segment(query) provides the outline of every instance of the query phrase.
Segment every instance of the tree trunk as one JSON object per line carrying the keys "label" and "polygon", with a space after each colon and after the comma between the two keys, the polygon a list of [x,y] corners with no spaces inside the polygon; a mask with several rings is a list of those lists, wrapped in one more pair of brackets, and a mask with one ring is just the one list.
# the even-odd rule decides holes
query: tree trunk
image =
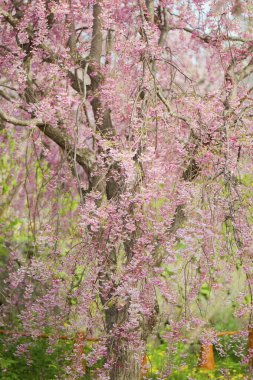
{"label": "tree trunk", "polygon": [[143,365],[142,365],[144,357],[144,352],[148,338],[152,332],[157,322],[157,317],[159,312],[159,308],[156,300],[155,299],[153,313],[147,317],[142,316],[142,321],[138,327],[137,343],[128,340],[129,333],[130,335],[132,331],[128,331],[126,327],[129,319],[129,303],[122,308],[118,309],[115,303],[105,310],[106,333],[110,336],[107,341],[108,357],[107,355],[108,364],[110,364],[110,380],[139,380],[143,377],[144,371]]}
{"label": "tree trunk", "polygon": [[120,347],[115,345],[112,346],[109,353],[109,357],[113,358],[114,362],[111,367],[110,374],[110,380],[141,380],[141,368],[140,361],[136,358],[134,353],[126,343],[125,347],[124,344],[121,345],[122,342],[117,341],[117,344],[120,343]]}
{"label": "tree trunk", "polygon": [[107,359],[110,366],[110,380],[141,380],[141,362],[142,357],[140,353],[140,349],[134,351],[131,344],[126,337],[125,339],[126,334],[122,334],[126,323],[128,322],[129,310],[129,302],[123,308],[119,309],[116,304],[111,305],[108,309],[105,310],[105,316],[106,330],[109,337],[107,341],[108,356]]}

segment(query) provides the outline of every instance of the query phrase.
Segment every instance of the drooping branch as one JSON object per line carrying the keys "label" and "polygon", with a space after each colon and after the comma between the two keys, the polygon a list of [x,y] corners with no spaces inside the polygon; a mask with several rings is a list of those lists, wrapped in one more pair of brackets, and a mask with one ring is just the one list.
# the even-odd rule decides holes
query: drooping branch
{"label": "drooping branch", "polygon": [[[206,34],[201,32],[201,31],[190,26],[186,26],[168,25],[167,23],[167,27],[168,31],[173,30],[182,30],[188,33],[193,34],[194,34],[194,36],[207,43],[209,43],[215,40],[217,40],[217,37],[222,40],[225,41],[238,42],[245,43],[249,43],[252,42],[248,39],[243,38],[239,36],[230,36],[227,34],[222,35],[222,37],[220,36],[213,36],[210,34]],[[181,17],[177,14],[173,13],[168,9],[168,13],[172,16],[177,18],[178,20]],[[164,26],[161,27],[164,28]]]}
{"label": "drooping branch", "polygon": [[39,119],[35,119],[26,120],[18,119],[6,113],[0,109],[0,119],[13,125],[17,126],[21,126],[30,127],[35,126],[39,128],[43,133],[58,145],[62,149],[67,152],[68,156],[72,158],[72,159],[76,158],[76,161],[89,173],[93,164],[94,160],[93,154],[88,148],[76,149],[75,150],[74,145],[70,142],[68,137],[59,128],[55,128]]}
{"label": "drooping branch", "polygon": [[189,121],[185,117],[175,114],[172,110],[170,105],[166,99],[163,95],[160,89],[158,87],[157,91],[157,95],[158,97],[165,106],[168,112],[171,116],[181,120],[188,124],[189,124]]}
{"label": "drooping branch", "polygon": [[207,43],[209,43],[218,39],[220,39],[224,41],[228,41],[245,43],[249,43],[250,41],[241,37],[237,36],[233,36],[223,35],[222,37],[218,36],[219,37],[215,36],[215,37],[209,34],[205,34],[200,32],[195,29],[185,26],[186,27],[173,26],[169,26],[169,30],[182,30],[188,33],[192,34],[201,40]]}

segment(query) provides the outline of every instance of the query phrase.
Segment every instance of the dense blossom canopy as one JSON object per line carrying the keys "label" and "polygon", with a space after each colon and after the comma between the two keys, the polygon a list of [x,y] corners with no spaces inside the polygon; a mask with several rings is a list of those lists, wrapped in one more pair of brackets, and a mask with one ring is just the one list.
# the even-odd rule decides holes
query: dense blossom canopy
{"label": "dense blossom canopy", "polygon": [[[215,333],[210,330],[210,322],[218,308],[217,297],[223,298],[246,327],[251,326],[252,302],[252,187],[253,179],[252,141],[253,6],[249,1],[195,0],[190,1],[116,0],[42,0],[2,1],[0,9],[1,36],[0,55],[1,187],[1,229],[8,256],[1,278],[6,290],[2,300],[1,325],[18,326],[36,336],[45,331],[73,334],[79,331],[102,338],[86,359],[91,366],[100,357],[107,357],[104,367],[96,373],[99,379],[139,379],[139,367],[148,339],[159,325],[167,323],[165,338],[172,344],[177,339],[192,339],[203,334],[204,339],[214,339]],[[81,366],[74,369],[70,366],[67,370],[73,378],[82,372]],[[236,280],[238,285],[232,295],[229,289]],[[129,377],[119,377],[131,368]],[[208,296],[202,297],[203,289],[207,289]],[[26,233],[27,241],[20,239]],[[171,368],[168,362],[167,375]]]}

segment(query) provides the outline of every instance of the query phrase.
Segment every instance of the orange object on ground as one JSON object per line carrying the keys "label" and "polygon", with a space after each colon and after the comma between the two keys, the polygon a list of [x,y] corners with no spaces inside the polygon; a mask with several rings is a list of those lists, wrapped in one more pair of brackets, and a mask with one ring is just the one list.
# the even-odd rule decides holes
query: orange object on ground
{"label": "orange object on ground", "polygon": [[76,335],[75,343],[74,348],[74,359],[73,364],[74,370],[78,368],[78,367],[83,369],[84,373],[85,373],[86,368],[85,367],[85,362],[82,356],[83,356],[84,351],[83,353],[84,346],[85,336],[83,332],[78,332]]}
{"label": "orange object on ground", "polygon": [[215,335],[218,336],[223,336],[232,335],[236,335],[242,333],[239,331],[226,331],[224,332],[220,332]]}
{"label": "orange object on ground", "polygon": [[144,355],[141,366],[141,375],[142,377],[146,375],[147,375],[148,371],[147,366],[148,359],[147,361],[147,355]]}
{"label": "orange object on ground", "polygon": [[[212,370],[216,369],[215,368],[215,362],[214,358],[213,345],[211,344],[207,345],[202,345],[201,350],[199,367],[203,369]],[[223,336],[240,334],[240,331],[227,331],[223,332],[219,332],[215,335],[218,337],[219,336]],[[252,351],[253,349],[253,328],[252,330]]]}
{"label": "orange object on ground", "polygon": [[73,339],[66,336],[57,336],[45,334],[41,334],[33,335],[30,333],[19,332],[15,331],[5,330],[0,330],[0,334],[17,336],[21,336],[35,338],[42,338],[46,339],[50,338],[54,338],[62,340],[70,340]]}
{"label": "orange object on ground", "polygon": [[[203,369],[212,370],[216,369],[215,368],[215,363],[214,356],[213,345],[211,344],[207,345],[202,345],[201,350],[199,367]],[[240,334],[240,331],[226,331],[224,332],[219,332],[215,335],[218,336],[223,336]],[[252,330],[252,351],[253,349],[253,328]],[[253,364],[253,360],[252,358],[252,362]]]}
{"label": "orange object on ground", "polygon": [[199,367],[202,369],[210,370],[214,370],[215,368],[215,363],[214,356],[213,345],[211,344],[207,344],[209,345],[202,345],[201,350],[200,360]]}
{"label": "orange object on ground", "polygon": [[[0,330],[0,334],[7,335],[31,337],[32,338],[45,338],[43,339],[53,338],[61,340],[73,340],[73,337],[64,336],[52,335],[44,334],[32,335],[31,333],[27,333],[16,331],[4,330]],[[85,340],[91,342],[97,342],[101,339],[98,339],[100,338],[86,337]]]}

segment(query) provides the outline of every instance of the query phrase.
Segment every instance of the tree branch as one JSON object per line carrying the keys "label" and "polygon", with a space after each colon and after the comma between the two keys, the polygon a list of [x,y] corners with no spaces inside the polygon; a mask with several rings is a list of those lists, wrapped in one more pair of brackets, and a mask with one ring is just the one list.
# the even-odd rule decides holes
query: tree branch
{"label": "tree branch", "polygon": [[68,156],[72,159],[76,158],[76,160],[89,174],[94,161],[94,156],[92,152],[87,148],[77,149],[75,151],[74,145],[70,142],[65,134],[59,128],[55,128],[43,122],[42,120],[34,118],[35,119],[26,120],[18,119],[5,113],[4,111],[0,109],[0,119],[16,126],[24,126],[28,127],[31,126],[35,126],[39,128],[43,133],[58,145],[62,149],[67,152]]}
{"label": "tree branch", "polygon": [[94,4],[93,9],[93,20],[92,39],[90,52],[89,59],[93,62],[100,63],[100,61],[102,50],[102,32],[101,15],[102,11],[101,4],[101,0],[99,0]]}
{"label": "tree branch", "polygon": [[0,15],[2,15],[6,21],[8,21],[9,24],[14,27],[17,25],[18,21],[17,19],[13,17],[10,13],[6,12],[4,9],[0,8]]}
{"label": "tree branch", "polygon": [[250,60],[250,61],[242,70],[238,75],[237,77],[239,82],[243,80],[253,73],[253,59]]}
{"label": "tree branch", "polygon": [[236,42],[249,43],[250,41],[246,39],[236,36],[225,36],[225,35],[221,37],[219,36],[215,37],[207,34],[202,34],[198,32],[194,29],[189,27],[183,27],[171,26],[170,25],[169,30],[182,30],[186,32],[191,34],[195,34],[197,38],[201,39],[202,40],[207,43],[209,43],[217,39],[221,38],[221,40],[231,41]]}
{"label": "tree branch", "polygon": [[188,124],[190,124],[188,120],[186,118],[176,114],[172,112],[170,105],[159,89],[158,88],[157,95],[158,97],[165,106],[168,112],[171,116],[181,120]]}
{"label": "tree branch", "polygon": [[153,24],[154,20],[154,0],[145,0],[146,5],[149,15],[148,15],[150,19],[150,20]]}

